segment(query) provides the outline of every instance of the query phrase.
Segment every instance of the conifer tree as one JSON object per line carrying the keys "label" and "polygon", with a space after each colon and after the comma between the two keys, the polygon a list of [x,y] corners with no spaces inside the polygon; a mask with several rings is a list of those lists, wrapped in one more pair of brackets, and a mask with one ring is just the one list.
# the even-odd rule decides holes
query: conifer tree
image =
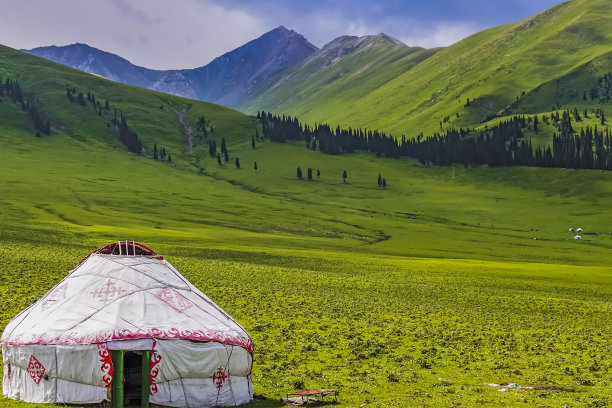
{"label": "conifer tree", "polygon": [[320,174],[321,174],[319,169],[317,169],[317,177],[318,181],[320,178]]}
{"label": "conifer tree", "polygon": [[308,168],[307,173],[307,178],[308,180],[312,180],[312,168]]}
{"label": "conifer tree", "polygon": [[344,169],[342,176],[344,184],[345,182],[346,184],[346,180],[348,176],[347,175],[346,169],[345,171]]}
{"label": "conifer tree", "polygon": [[229,160],[229,158],[227,150],[224,153],[224,158],[225,162],[228,162]]}
{"label": "conifer tree", "polygon": [[378,179],[378,185],[381,186],[382,184],[382,178],[380,173],[379,172]]}
{"label": "conifer tree", "polygon": [[221,157],[219,153],[217,153],[217,161],[218,165],[222,165],[222,162]]}
{"label": "conifer tree", "polygon": [[252,145],[252,149],[254,150],[256,145],[255,142],[255,137],[253,134],[251,143]]}
{"label": "conifer tree", "polygon": [[171,156],[172,155],[168,154],[168,161],[169,163],[172,162]]}
{"label": "conifer tree", "polygon": [[384,188],[385,187],[387,186],[386,179],[383,178],[382,184]]}
{"label": "conifer tree", "polygon": [[154,160],[158,160],[158,153],[157,146],[158,145],[154,144],[154,149],[153,156]]}
{"label": "conifer tree", "polygon": [[222,137],[221,148],[221,153],[227,153],[227,148],[226,144],[225,139],[226,138]]}
{"label": "conifer tree", "polygon": [[240,169],[240,162],[238,157],[236,157],[235,162],[236,167],[239,169]]}
{"label": "conifer tree", "polygon": [[297,167],[297,176],[300,180],[302,177],[302,171],[300,167]]}
{"label": "conifer tree", "polygon": [[258,169],[257,163],[255,160],[254,165],[254,170],[257,171]]}

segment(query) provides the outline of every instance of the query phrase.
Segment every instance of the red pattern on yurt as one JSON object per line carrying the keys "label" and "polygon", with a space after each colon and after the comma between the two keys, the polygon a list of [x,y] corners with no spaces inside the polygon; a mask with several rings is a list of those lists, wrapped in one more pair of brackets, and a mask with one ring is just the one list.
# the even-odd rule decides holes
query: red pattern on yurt
{"label": "red pattern on yurt", "polygon": [[56,289],[46,297],[44,301],[42,302],[41,309],[44,310],[55,303],[56,302],[65,299],[66,295],[67,287],[66,283]]}
{"label": "red pattern on yurt", "polygon": [[126,293],[126,291],[118,285],[116,281],[112,282],[109,278],[105,284],[90,292],[91,295],[99,301],[103,303],[106,303]]}
{"label": "red pattern on yurt", "polygon": [[165,288],[156,294],[157,297],[176,310],[182,313],[189,309],[189,308],[193,307],[193,303],[174,290],[170,288]]}
{"label": "red pattern on yurt", "polygon": [[113,375],[113,366],[112,362],[111,355],[105,343],[100,343],[102,344],[98,344],[99,354],[100,358],[101,356],[100,362],[102,363],[100,368],[102,373],[102,380],[104,381],[106,388],[110,388],[111,386]]}
{"label": "red pattern on yurt", "polygon": [[157,344],[154,339],[153,346],[151,351],[150,370],[150,395],[154,395],[158,392],[158,388],[156,383],[156,379],[159,374],[159,367],[156,366],[162,361],[162,357],[155,348]]}
{"label": "red pattern on yurt", "polygon": [[28,366],[27,371],[30,376],[36,384],[39,384],[44,375],[45,371],[46,371],[44,366],[31,354]]}
{"label": "red pattern on yurt", "polygon": [[118,330],[102,331],[81,335],[74,333],[69,333],[56,337],[48,336],[44,334],[24,336],[20,335],[16,336],[8,336],[2,338],[2,343],[10,345],[45,344],[72,344],[70,345],[99,343],[117,340],[151,338],[162,339],[183,339],[199,341],[214,341],[222,344],[239,346],[244,348],[253,353],[253,344],[250,338],[231,333],[197,330],[180,330],[175,328],[164,330],[154,328],[149,330],[137,329],[132,330],[126,329]]}
{"label": "red pattern on yurt", "polygon": [[225,373],[225,371],[222,365],[220,365],[214,374],[209,378],[212,378],[214,383],[216,384],[216,388],[218,389],[222,388],[224,383],[228,377]]}

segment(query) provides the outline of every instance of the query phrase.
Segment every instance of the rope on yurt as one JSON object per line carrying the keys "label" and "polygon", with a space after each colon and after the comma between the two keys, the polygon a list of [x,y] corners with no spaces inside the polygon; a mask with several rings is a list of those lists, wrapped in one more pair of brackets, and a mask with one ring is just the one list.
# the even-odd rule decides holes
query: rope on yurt
{"label": "rope on yurt", "polygon": [[[172,366],[175,372],[179,375],[179,379],[183,393],[185,398],[186,408],[190,408],[188,397],[185,388],[183,381],[183,378],[180,376],[179,371],[174,363],[170,357],[169,359],[168,353],[165,353],[165,356],[164,361],[165,361],[169,362]],[[168,350],[164,350],[163,342],[159,341],[157,344],[158,348],[162,349],[162,350],[166,351]]]}

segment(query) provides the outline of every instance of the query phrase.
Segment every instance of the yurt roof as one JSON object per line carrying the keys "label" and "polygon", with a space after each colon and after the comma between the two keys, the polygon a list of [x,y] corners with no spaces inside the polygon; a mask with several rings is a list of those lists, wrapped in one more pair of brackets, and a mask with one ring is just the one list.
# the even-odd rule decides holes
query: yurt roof
{"label": "yurt roof", "polygon": [[210,299],[186,280],[177,270],[162,257],[143,245],[130,241],[122,241],[108,245],[93,252],[81,262],[63,280],[36,302],[16,316],[6,327],[0,339],[0,343],[11,345],[40,344],[88,344],[119,340],[148,338],[159,339],[184,339],[196,341],[211,341],[244,347],[252,353],[253,345],[248,334],[241,326]]}

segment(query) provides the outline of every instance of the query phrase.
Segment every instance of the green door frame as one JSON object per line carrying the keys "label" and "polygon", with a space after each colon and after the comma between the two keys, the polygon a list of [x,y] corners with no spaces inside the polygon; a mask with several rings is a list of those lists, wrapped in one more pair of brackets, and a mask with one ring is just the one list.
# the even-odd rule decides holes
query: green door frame
{"label": "green door frame", "polygon": [[[125,352],[122,350],[111,350],[111,357],[113,365],[113,376],[111,386],[111,408],[124,408],[124,358]],[[141,394],[141,408],[150,408],[149,400],[150,386],[150,351],[141,351],[142,359],[142,371]]]}

